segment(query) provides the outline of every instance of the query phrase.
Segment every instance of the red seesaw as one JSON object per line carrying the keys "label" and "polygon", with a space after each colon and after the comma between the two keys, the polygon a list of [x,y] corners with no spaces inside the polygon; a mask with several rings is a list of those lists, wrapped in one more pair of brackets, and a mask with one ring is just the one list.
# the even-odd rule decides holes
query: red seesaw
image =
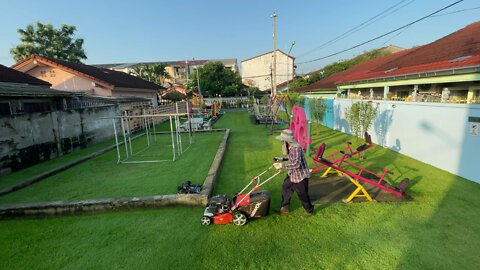
{"label": "red seesaw", "polygon": [[[352,148],[352,144],[350,141],[346,141],[346,146],[343,150],[335,152],[331,154],[326,157],[327,160],[331,160],[332,163],[336,164],[336,163],[344,160],[346,153],[350,157],[355,155],[360,154],[365,151],[374,146],[372,142],[371,137],[366,131],[364,135],[366,143],[357,147],[354,151]],[[341,177],[341,173],[335,170],[332,172],[332,168],[320,163],[321,162],[316,161],[316,158],[313,158],[314,163],[315,167],[310,173],[315,173],[320,171],[326,168],[328,168],[321,177],[325,177],[331,173],[336,173]],[[317,150],[316,156],[318,156],[318,152]]]}
{"label": "red seesaw", "polygon": [[[316,156],[313,159],[316,165],[322,165],[317,167],[311,172],[317,172],[324,168],[328,168],[328,170],[334,170],[338,175],[347,177],[357,188],[344,202],[349,202],[358,197],[364,197],[369,201],[373,201],[370,195],[360,183],[360,181],[370,184],[396,196],[402,197],[409,183],[408,177],[401,181],[398,187],[393,187],[387,183],[385,178],[386,174],[391,172],[384,168],[382,174],[377,174],[365,168],[351,162],[347,160],[352,155],[345,153],[341,157],[331,161],[323,157],[325,149],[325,142],[318,149]],[[358,170],[356,173],[343,167],[344,163]]]}

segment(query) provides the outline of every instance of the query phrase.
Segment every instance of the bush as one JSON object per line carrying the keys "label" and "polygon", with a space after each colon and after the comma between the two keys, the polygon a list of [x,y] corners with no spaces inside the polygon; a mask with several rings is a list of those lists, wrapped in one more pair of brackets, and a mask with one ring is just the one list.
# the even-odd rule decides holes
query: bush
{"label": "bush", "polygon": [[346,109],[345,114],[346,120],[348,121],[350,129],[353,135],[364,140],[365,139],[363,135],[368,131],[378,113],[378,107],[374,107],[371,102],[366,102],[360,101],[355,103],[350,107]]}
{"label": "bush", "polygon": [[323,120],[324,115],[326,110],[326,107],[323,99],[309,99],[309,105],[312,121],[317,122],[315,123],[321,124]]}

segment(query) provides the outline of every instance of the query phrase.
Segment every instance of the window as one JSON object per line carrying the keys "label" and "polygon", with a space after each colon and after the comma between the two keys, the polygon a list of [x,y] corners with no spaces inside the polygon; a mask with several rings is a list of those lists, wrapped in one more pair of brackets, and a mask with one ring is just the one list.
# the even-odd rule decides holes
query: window
{"label": "window", "polygon": [[11,113],[10,104],[7,102],[0,102],[0,115],[11,115]]}
{"label": "window", "polygon": [[26,113],[46,112],[51,110],[50,102],[44,102],[24,102],[23,105],[23,111]]}

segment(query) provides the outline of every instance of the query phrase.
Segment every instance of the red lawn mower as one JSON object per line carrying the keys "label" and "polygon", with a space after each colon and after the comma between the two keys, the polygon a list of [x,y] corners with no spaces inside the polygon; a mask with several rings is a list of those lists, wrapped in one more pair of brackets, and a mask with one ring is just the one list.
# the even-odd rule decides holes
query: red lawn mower
{"label": "red lawn mower", "polygon": [[[217,195],[210,198],[207,205],[202,218],[201,219],[201,224],[206,226],[212,223],[217,224],[224,224],[233,223],[238,226],[246,224],[247,220],[253,218],[259,218],[268,215],[270,206],[270,195],[268,191],[264,190],[259,190],[261,186],[281,173],[280,169],[271,176],[262,182],[259,178],[274,167],[272,164],[269,168],[253,178],[239,193],[232,198],[226,195]],[[247,194],[242,194],[252,183],[257,183]]]}

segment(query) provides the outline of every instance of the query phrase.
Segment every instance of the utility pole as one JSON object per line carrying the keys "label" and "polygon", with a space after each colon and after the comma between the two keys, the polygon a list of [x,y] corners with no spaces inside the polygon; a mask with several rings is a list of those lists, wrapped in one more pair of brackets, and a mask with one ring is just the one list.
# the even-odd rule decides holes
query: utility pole
{"label": "utility pole", "polygon": [[197,76],[197,82],[198,92],[201,99],[202,96],[199,82],[199,79],[198,66],[196,70]]}
{"label": "utility pole", "polygon": [[186,65],[186,80],[188,84],[189,81],[189,67],[188,60],[185,61]]}
{"label": "utility pole", "polygon": [[[295,44],[295,41],[293,41],[288,52],[287,57],[287,93],[289,93],[289,63],[290,53],[292,49]],[[294,66],[294,62],[292,60],[292,82],[294,77],[294,72],[293,70]]]}
{"label": "utility pole", "polygon": [[277,14],[274,12],[272,16],[273,18],[273,79],[272,96],[274,97],[276,94],[276,85],[277,87],[276,80],[276,59],[277,61],[276,52],[276,22]]}

